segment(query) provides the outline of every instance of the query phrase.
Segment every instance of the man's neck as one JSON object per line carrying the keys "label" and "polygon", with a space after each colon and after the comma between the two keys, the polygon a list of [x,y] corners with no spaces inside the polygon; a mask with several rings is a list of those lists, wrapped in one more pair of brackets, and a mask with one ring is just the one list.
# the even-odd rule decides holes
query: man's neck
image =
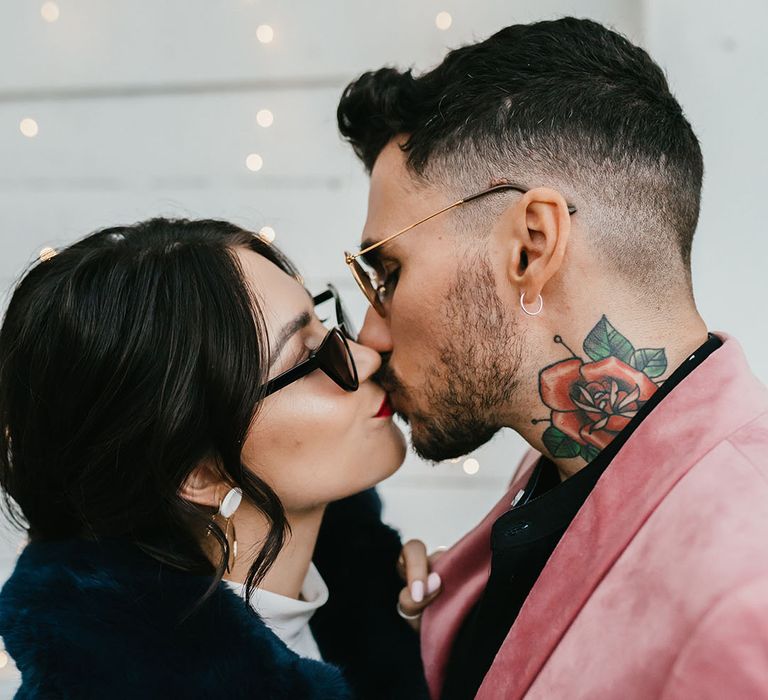
{"label": "man's neck", "polygon": [[697,314],[659,328],[643,328],[642,323],[616,321],[611,314],[598,314],[576,332],[570,331],[568,336],[552,333],[547,342],[541,341],[542,354],[532,362],[536,369],[527,372],[531,377],[524,394],[532,398],[526,405],[518,406],[513,427],[534,447],[556,464],[562,479],[566,479],[581,470],[615,439],[642,406],[658,389],[666,378],[707,339],[707,327]]}
{"label": "man's neck", "polygon": [[[296,514],[287,513],[291,534],[259,586],[263,589],[284,596],[298,599],[312,559],[325,507],[315,509]],[[239,556],[230,574],[225,575],[225,579],[241,583],[244,582],[250,567],[255,560],[266,534],[266,528],[262,517],[258,516],[251,518],[242,518],[237,527]]]}

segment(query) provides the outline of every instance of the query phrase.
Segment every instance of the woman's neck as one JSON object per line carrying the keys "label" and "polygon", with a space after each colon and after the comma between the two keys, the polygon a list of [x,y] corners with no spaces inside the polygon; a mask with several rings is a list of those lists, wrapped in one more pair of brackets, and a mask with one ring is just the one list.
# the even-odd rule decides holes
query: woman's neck
{"label": "woman's neck", "polygon": [[[258,586],[263,589],[281,595],[298,599],[311,562],[324,511],[324,505],[314,510],[291,514],[287,512],[287,519],[291,530],[291,534],[264,578]],[[234,582],[243,583],[250,567],[258,554],[260,545],[264,540],[267,532],[263,517],[248,517],[249,513],[241,508],[235,517],[238,539],[238,557],[230,573],[223,577]]]}

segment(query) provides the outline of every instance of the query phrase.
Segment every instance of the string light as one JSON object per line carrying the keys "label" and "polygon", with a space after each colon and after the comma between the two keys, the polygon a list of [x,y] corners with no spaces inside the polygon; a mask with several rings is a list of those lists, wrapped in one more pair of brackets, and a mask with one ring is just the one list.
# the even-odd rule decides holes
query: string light
{"label": "string light", "polygon": [[39,128],[38,124],[34,119],[30,118],[25,118],[21,120],[19,126],[20,132],[25,136],[29,138],[33,138],[37,136],[39,132]]}
{"label": "string light", "polygon": [[477,459],[473,458],[469,458],[463,462],[463,469],[466,474],[470,475],[474,475],[479,471],[480,465]]}
{"label": "string light", "polygon": [[57,21],[60,16],[60,10],[58,4],[52,1],[48,1],[43,4],[40,11],[42,18],[47,22],[52,23]]}
{"label": "string light", "polygon": [[262,127],[267,128],[273,124],[274,120],[274,115],[270,110],[266,109],[262,109],[257,113],[256,118],[258,125]]}
{"label": "string light", "polygon": [[259,171],[263,165],[263,159],[259,154],[253,153],[247,156],[246,161],[246,166],[250,171],[255,172]]}
{"label": "string light", "polygon": [[443,30],[449,29],[452,24],[452,16],[447,12],[443,11],[438,13],[435,19],[435,23],[438,29]]}
{"label": "string light", "polygon": [[275,239],[276,235],[275,230],[270,226],[263,226],[259,231],[259,237],[268,243],[272,243]]}
{"label": "string light", "polygon": [[264,44],[267,44],[272,42],[274,38],[274,29],[269,25],[264,24],[257,27],[256,34],[258,41]]}

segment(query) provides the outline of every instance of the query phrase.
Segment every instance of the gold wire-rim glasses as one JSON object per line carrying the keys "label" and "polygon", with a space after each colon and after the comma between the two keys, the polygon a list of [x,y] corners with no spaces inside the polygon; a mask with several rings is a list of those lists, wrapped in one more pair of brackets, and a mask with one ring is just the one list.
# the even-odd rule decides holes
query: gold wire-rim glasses
{"label": "gold wire-rim glasses", "polygon": [[[386,291],[383,285],[375,286],[370,276],[360,264],[357,259],[367,254],[391,241],[421,224],[449,210],[486,195],[505,190],[512,190],[523,194],[527,193],[529,189],[513,183],[501,183],[456,201],[389,236],[360,250],[356,253],[345,252],[345,261],[360,289],[376,311],[381,317],[385,317],[384,302],[380,296]],[[567,203],[568,214],[576,214],[576,207]]]}

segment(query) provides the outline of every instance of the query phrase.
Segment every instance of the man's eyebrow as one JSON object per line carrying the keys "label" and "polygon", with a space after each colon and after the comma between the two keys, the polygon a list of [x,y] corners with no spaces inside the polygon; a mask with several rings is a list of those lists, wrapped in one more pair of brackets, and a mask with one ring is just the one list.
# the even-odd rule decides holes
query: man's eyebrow
{"label": "man's eyebrow", "polygon": [[271,365],[277,360],[288,341],[298,332],[309,325],[311,321],[311,316],[309,312],[305,311],[283,327],[279,335],[275,346],[271,352]]}

